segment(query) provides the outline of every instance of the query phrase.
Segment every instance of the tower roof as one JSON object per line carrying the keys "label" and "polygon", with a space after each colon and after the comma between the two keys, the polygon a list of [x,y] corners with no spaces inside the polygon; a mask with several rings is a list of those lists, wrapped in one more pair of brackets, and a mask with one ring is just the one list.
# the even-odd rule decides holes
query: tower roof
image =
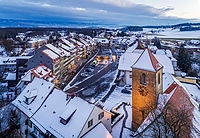
{"label": "tower roof", "polygon": [[156,72],[162,68],[164,67],[157,61],[157,60],[154,56],[149,49],[145,49],[138,59],[132,66],[132,68],[143,69],[141,70],[146,70],[154,72]]}
{"label": "tower roof", "polygon": [[137,42],[138,40],[138,47],[137,45],[136,49],[140,49],[144,50],[145,48],[142,44],[140,40],[138,38]]}

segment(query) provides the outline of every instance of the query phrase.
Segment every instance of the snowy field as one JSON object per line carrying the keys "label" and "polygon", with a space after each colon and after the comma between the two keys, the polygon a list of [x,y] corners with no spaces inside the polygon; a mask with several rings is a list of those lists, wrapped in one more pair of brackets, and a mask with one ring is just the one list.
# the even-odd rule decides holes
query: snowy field
{"label": "snowy field", "polygon": [[[145,28],[144,27],[143,32],[150,34],[148,36],[148,38],[154,38],[155,36],[161,38],[175,38],[179,39],[180,37],[180,39],[184,38],[189,39],[200,39],[200,30],[196,31],[181,31],[178,29],[176,29],[172,30],[171,28],[165,29],[151,29]],[[157,32],[153,33],[149,32],[152,30],[154,30]]]}

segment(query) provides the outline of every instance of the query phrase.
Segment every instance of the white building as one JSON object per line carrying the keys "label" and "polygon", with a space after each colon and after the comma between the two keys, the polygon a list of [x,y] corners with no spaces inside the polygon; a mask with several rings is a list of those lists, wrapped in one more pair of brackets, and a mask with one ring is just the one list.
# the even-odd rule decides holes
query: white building
{"label": "white building", "polygon": [[[137,61],[140,56],[144,51],[144,49],[141,49],[141,44],[137,42],[133,45],[133,46],[128,48],[124,54],[120,57],[118,69],[121,73],[121,77],[118,79],[121,79],[120,84],[121,85],[132,85],[132,70],[131,66]],[[158,61],[160,63],[163,65],[163,73],[167,73],[174,74],[174,69],[172,65],[172,61],[167,55],[163,54],[154,54],[155,57]]]}
{"label": "white building", "polygon": [[[69,96],[62,91],[55,88],[53,84],[44,80],[35,77],[33,81],[27,85],[27,86],[22,92],[12,103],[17,109],[20,114],[17,118],[20,119],[20,129],[23,137],[32,136],[43,138],[46,136],[61,138],[77,138],[93,134],[93,130],[101,134],[99,135],[105,136],[111,132],[111,113],[105,110],[100,107],[90,103],[78,97],[74,96]],[[107,135],[111,138],[113,136]]]}

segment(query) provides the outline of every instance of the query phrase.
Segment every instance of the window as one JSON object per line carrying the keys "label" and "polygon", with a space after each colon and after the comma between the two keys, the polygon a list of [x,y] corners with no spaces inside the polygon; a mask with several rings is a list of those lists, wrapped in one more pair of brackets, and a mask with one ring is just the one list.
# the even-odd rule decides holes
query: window
{"label": "window", "polygon": [[93,124],[93,119],[91,119],[88,123],[88,128],[92,126]]}
{"label": "window", "polygon": [[28,126],[32,128],[32,123],[29,119],[28,122]]}
{"label": "window", "polygon": [[104,112],[101,112],[98,116],[98,120],[102,119],[104,116]]}
{"label": "window", "polygon": [[160,73],[158,73],[158,84],[160,84]]}
{"label": "window", "polygon": [[146,85],[146,75],[144,73],[141,75],[140,82],[141,84]]}
{"label": "window", "polygon": [[26,119],[25,124],[25,125],[29,125],[27,126],[32,127],[32,122],[28,119]]}
{"label": "window", "polygon": [[37,136],[39,133],[39,131],[34,125],[34,129],[33,133]]}

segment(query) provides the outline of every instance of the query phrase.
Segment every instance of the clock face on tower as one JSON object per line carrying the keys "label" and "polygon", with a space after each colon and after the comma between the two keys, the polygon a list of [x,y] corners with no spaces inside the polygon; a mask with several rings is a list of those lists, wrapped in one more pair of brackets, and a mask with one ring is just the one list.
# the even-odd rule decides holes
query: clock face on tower
{"label": "clock face on tower", "polygon": [[138,88],[138,90],[141,96],[147,96],[148,92],[146,89],[147,88],[143,85],[140,85]]}

